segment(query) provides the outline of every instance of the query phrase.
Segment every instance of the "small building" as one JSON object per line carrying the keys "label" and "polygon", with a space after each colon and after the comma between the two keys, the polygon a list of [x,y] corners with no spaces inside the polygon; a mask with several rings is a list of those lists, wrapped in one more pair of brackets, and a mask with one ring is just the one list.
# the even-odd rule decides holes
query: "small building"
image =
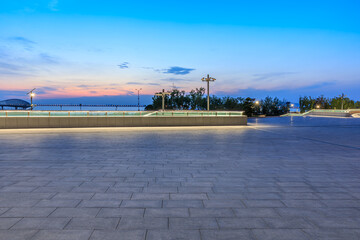
{"label": "small building", "polygon": [[19,99],[10,99],[6,100],[0,101],[0,106],[3,111],[4,107],[8,107],[15,108],[16,110],[20,108],[21,109],[26,109],[31,107],[31,104],[29,102]]}

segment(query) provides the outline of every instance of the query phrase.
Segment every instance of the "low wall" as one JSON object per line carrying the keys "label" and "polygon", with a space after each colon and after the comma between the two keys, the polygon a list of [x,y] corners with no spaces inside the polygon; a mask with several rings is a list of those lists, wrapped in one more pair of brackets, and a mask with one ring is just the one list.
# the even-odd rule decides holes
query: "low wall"
{"label": "low wall", "polygon": [[337,117],[350,117],[351,115],[350,113],[346,112],[339,112],[323,111],[319,112],[317,111],[313,111],[305,115],[308,116],[320,116]]}
{"label": "low wall", "polygon": [[95,117],[0,117],[0,129],[31,128],[71,128],[94,127],[140,127],[163,126],[219,126],[242,125],[247,125],[247,116],[219,116],[215,117],[211,116],[207,116],[161,117],[99,117],[93,116]]}

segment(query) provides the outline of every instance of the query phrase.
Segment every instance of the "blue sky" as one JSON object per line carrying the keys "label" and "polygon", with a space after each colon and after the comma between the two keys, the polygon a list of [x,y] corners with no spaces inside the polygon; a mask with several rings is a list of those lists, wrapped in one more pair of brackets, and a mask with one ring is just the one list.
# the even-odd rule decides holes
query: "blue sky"
{"label": "blue sky", "polygon": [[133,1],[31,0],[0,1],[0,98],[26,98],[25,93],[35,87],[42,102],[49,98],[68,103],[72,99],[86,99],[95,103],[107,101],[136,102],[135,89],[142,88],[142,94],[149,95],[164,88],[169,90],[174,86],[187,91],[197,87],[205,86],[200,79],[208,73],[218,80],[210,86],[212,94],[262,98],[268,95],[287,99],[296,102],[299,96],[305,95],[333,97],[343,92],[354,99],[360,100],[360,11],[359,1],[219,1]]}

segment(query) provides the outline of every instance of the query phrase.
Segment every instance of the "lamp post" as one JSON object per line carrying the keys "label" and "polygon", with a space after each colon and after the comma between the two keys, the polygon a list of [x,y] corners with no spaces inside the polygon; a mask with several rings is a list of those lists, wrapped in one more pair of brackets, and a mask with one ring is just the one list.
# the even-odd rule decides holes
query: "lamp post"
{"label": "lamp post", "polygon": [[30,95],[31,105],[31,110],[33,110],[33,97],[35,97],[34,89],[35,90],[37,89],[35,88],[33,89],[26,94]]}
{"label": "lamp post", "polygon": [[138,91],[138,111],[140,111],[140,100],[139,93],[141,89],[142,91],[142,88],[138,89],[134,89],[137,91]]}
{"label": "lamp post", "polygon": [[208,82],[207,83],[207,111],[210,111],[210,104],[209,89],[209,84],[211,80],[212,82],[216,80],[216,79],[209,76],[209,73],[206,78],[204,77],[200,80]]}
{"label": "lamp post", "polygon": [[165,92],[164,88],[163,90],[162,88],[162,92],[154,94],[157,96],[162,96],[162,109],[164,112],[165,104],[165,97],[166,95],[170,95],[170,92]]}
{"label": "lamp post", "polygon": [[[254,110],[256,108],[256,112],[257,114],[261,114],[261,108],[260,101],[257,100],[255,101],[255,105]],[[258,109],[259,111],[258,113],[257,111]]]}
{"label": "lamp post", "polygon": [[346,94],[345,96],[343,92],[341,96],[340,94],[341,100],[341,110],[343,110],[344,106],[344,97],[346,97]]}

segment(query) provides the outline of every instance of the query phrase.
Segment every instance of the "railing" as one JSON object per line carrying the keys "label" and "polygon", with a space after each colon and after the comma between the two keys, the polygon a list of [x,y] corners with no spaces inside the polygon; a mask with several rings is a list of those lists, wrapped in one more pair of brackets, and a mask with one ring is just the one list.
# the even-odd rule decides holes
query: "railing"
{"label": "railing", "polygon": [[340,109],[314,109],[311,111],[316,112],[325,112],[340,113],[347,113],[350,111],[347,109],[342,110]]}
{"label": "railing", "polygon": [[173,117],[180,116],[190,116],[188,117],[195,116],[237,116],[241,116],[243,115],[243,111],[157,111],[146,115],[149,116],[160,116],[158,117],[165,116],[175,116]]}
{"label": "railing", "polygon": [[201,116],[214,116],[212,117],[221,116],[242,116],[244,112],[240,111],[232,111],[234,112],[226,111],[164,111],[153,111],[155,112],[147,111],[0,111],[0,117],[181,117],[186,116],[190,117]]}

